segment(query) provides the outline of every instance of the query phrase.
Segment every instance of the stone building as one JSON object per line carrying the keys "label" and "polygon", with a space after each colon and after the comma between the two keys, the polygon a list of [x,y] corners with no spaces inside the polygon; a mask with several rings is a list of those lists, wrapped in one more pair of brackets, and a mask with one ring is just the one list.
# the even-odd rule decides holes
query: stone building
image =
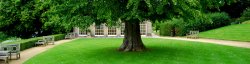
{"label": "stone building", "polygon": [[[124,35],[124,24],[121,25],[123,26],[117,27],[108,27],[104,25],[106,24],[96,25],[94,24],[90,26],[89,29],[90,30],[79,29],[81,28],[75,27],[74,30],[74,34],[75,32],[77,36],[80,37],[123,37]],[[153,31],[152,30],[152,23],[149,21],[145,21],[141,23],[140,24],[140,28],[141,36],[151,36]]]}

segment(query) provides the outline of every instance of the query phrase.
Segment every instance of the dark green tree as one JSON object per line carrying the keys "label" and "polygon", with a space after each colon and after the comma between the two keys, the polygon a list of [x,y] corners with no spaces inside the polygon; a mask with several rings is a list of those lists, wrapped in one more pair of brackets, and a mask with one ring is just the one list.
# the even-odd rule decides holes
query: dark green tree
{"label": "dark green tree", "polygon": [[46,19],[50,22],[57,23],[61,25],[65,25],[70,28],[77,26],[84,28],[85,28],[94,23],[98,24],[103,23],[114,24],[119,23],[119,18],[124,24],[125,22],[125,34],[123,42],[119,49],[121,51],[142,51],[146,49],[146,48],[142,42],[140,34],[140,28],[139,23],[145,20],[149,20],[153,21],[158,20],[162,20],[181,17],[186,21],[192,20],[196,18],[205,18],[205,15],[203,15],[203,11],[208,8],[219,8],[219,6],[224,6],[222,5],[227,4],[237,1],[235,0],[202,0],[72,0],[68,1],[60,0],[47,0],[49,1],[44,1],[49,3],[53,6],[52,7],[48,12],[48,13],[43,14],[48,17],[50,18]]}
{"label": "dark green tree", "polygon": [[36,32],[40,32],[40,31],[42,24],[41,19],[40,21],[40,16],[44,10],[43,10],[36,8],[37,4],[41,2],[33,0],[0,0],[0,31],[2,31],[7,34],[12,36],[16,36],[26,38],[30,37]]}
{"label": "dark green tree", "polygon": [[[73,28],[71,28],[69,29],[65,27],[66,26],[59,23],[51,22],[50,23],[47,19],[50,17],[45,16],[45,13],[53,6],[51,5],[47,2],[44,1],[46,0],[0,0],[0,31],[1,31],[11,36],[15,36],[23,38],[29,38],[33,36],[39,36],[53,34],[58,33],[62,33],[68,31]],[[54,18],[56,17],[51,17]]]}
{"label": "dark green tree", "polygon": [[[99,24],[104,23],[110,24],[114,24],[121,23],[117,20],[120,19],[125,25],[125,34],[124,38],[123,43],[119,49],[121,51],[142,51],[146,49],[146,48],[142,42],[140,34],[139,23],[145,20],[152,20],[150,21],[160,20],[158,21],[174,18],[182,18],[186,21],[192,20],[196,18],[203,18],[207,17],[202,13],[208,8],[219,8],[219,7],[229,3],[236,2],[236,0],[71,0],[67,1],[59,0],[1,0],[0,18],[0,27],[2,31],[9,29],[16,29],[19,31],[10,30],[12,31],[4,31],[7,32],[25,32],[24,35],[27,33],[32,33],[40,28],[36,29],[37,25],[34,21],[45,23],[41,25],[48,26],[55,25],[63,28],[70,29],[76,26],[83,28],[89,27],[93,23]],[[18,34],[16,33],[9,33],[12,34]]]}

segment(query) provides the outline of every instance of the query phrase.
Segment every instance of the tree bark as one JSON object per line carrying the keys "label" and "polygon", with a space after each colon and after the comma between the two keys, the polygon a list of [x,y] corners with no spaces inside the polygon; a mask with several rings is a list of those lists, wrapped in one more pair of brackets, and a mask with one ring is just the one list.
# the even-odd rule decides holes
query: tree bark
{"label": "tree bark", "polygon": [[146,49],[143,43],[140,34],[141,36],[140,31],[140,29],[139,20],[137,21],[126,21],[125,24],[124,35],[123,44],[120,46],[119,51],[126,51],[124,52],[131,51],[142,51],[146,50]]}

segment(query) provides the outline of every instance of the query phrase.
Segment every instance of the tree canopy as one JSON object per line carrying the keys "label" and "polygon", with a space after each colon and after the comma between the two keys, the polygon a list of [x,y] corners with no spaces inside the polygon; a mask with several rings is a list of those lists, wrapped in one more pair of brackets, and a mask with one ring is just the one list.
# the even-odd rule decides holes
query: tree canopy
{"label": "tree canopy", "polygon": [[64,22],[68,25],[69,24],[74,24],[74,26],[77,26],[90,25],[95,22],[96,23],[105,23],[103,22],[112,23],[116,23],[117,19],[122,19],[122,21],[135,19],[139,19],[140,21],[147,20],[159,20],[170,19],[174,17],[182,17],[186,19],[193,19],[198,17],[201,18],[203,17],[203,13],[205,9],[210,8],[218,8],[223,5],[233,3],[231,2],[236,2],[236,0],[212,0],[214,1],[208,0],[72,0],[68,1],[54,0],[43,1],[45,2],[49,2],[51,4],[53,4],[52,7],[47,15],[50,16],[51,21],[55,20],[59,20],[60,22]]}
{"label": "tree canopy", "polygon": [[[141,51],[145,49],[145,47],[142,42],[140,35],[140,29],[139,22],[146,20],[150,20],[153,22],[156,20],[165,20],[175,18],[183,18],[183,20],[187,22],[195,20],[196,21],[206,21],[206,15],[203,14],[206,12],[206,9],[215,8],[219,9],[219,7],[226,4],[230,4],[238,0],[1,0],[0,5],[0,25],[1,31],[8,33],[17,35],[22,36],[27,34],[31,34],[35,32],[48,31],[56,32],[60,32],[70,30],[74,27],[86,28],[93,24],[93,23],[98,24],[104,23],[109,24],[116,24],[120,23],[119,18],[125,25],[124,34],[125,32],[123,44],[118,50],[125,51]],[[205,18],[200,20],[196,18]]]}

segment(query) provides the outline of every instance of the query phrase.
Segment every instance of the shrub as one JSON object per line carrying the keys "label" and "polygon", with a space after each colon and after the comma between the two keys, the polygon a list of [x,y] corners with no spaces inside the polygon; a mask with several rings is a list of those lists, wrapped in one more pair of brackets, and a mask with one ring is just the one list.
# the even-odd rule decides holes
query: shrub
{"label": "shrub", "polygon": [[7,39],[9,37],[7,35],[2,32],[0,32],[0,42],[1,42]]}
{"label": "shrub", "polygon": [[175,18],[171,20],[168,20],[160,25],[160,35],[163,36],[184,36],[186,35],[188,31],[193,30],[204,31],[216,28],[222,27],[228,25],[230,25],[231,22],[229,20],[230,18],[228,14],[224,12],[219,12],[215,13],[210,13],[205,15],[204,17],[200,18],[196,18],[192,20],[185,20],[185,23],[183,19],[175,19]]}
{"label": "shrub", "polygon": [[160,26],[160,35],[163,36],[170,36],[171,34],[171,24],[168,22],[164,22],[166,23],[162,23]]}
{"label": "shrub", "polygon": [[238,24],[248,20],[250,20],[250,8],[247,8],[242,14],[242,16],[236,20],[236,24],[237,22]]}
{"label": "shrub", "polygon": [[189,32],[189,30],[193,30],[204,31],[217,28],[222,27],[228,25],[232,24],[231,23],[229,20],[230,18],[228,14],[224,12],[217,12],[215,13],[210,13],[206,14],[206,18],[197,18],[193,20],[189,20],[187,24],[186,23],[186,28]]}
{"label": "shrub", "polygon": [[160,28],[160,35],[163,36],[182,36],[186,34],[186,30],[185,23],[183,20],[184,19],[175,19],[174,17],[174,19],[166,21],[167,22],[161,23]]}
{"label": "shrub", "polygon": [[160,26],[161,24],[158,20],[153,23],[153,27],[154,31],[158,32],[160,30]]}
{"label": "shrub", "polygon": [[65,38],[65,34],[55,34],[57,35],[52,35],[50,36],[54,36],[54,40],[56,41],[61,40]]}
{"label": "shrub", "polygon": [[34,46],[35,42],[38,42],[36,41],[43,39],[40,37],[36,37],[38,38],[33,38],[22,40],[18,42],[15,43],[20,43],[20,47],[21,51],[32,47]]}
{"label": "shrub", "polygon": [[214,13],[210,13],[206,15],[211,19],[212,23],[207,25],[206,30],[217,28],[222,27],[228,25],[230,25],[232,23],[228,20],[230,20],[230,18],[228,14],[224,12],[218,12]]}
{"label": "shrub", "polygon": [[[8,44],[19,43],[20,43],[20,49],[23,50],[33,47],[35,44],[35,42],[39,41],[37,40],[41,40],[44,38],[40,37],[37,37],[33,38],[25,39],[15,42],[8,43]],[[55,40],[56,41],[64,39],[64,36],[66,35],[62,34],[58,34],[54,35],[50,35],[50,36],[54,36]]]}

